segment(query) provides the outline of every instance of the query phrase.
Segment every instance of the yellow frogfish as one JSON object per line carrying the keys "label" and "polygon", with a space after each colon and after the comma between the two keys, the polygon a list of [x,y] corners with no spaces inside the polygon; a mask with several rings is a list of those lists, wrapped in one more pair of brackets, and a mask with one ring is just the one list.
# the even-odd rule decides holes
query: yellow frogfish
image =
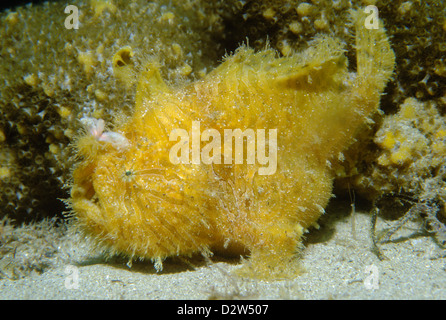
{"label": "yellow frogfish", "polygon": [[162,270],[163,260],[173,256],[190,256],[198,252],[208,257],[217,250],[248,253],[240,269],[240,274],[263,279],[294,278],[299,272],[298,256],[303,234],[317,222],[332,195],[333,175],[331,165],[354,139],[355,132],[379,107],[380,96],[394,69],[394,55],[382,25],[377,29],[367,29],[364,24],[364,12],[352,12],[356,33],[357,72],[349,72],[342,41],[328,36],[317,36],[305,51],[282,57],[269,48],[258,52],[243,46],[205,77],[181,88],[173,88],[165,84],[156,65],[148,63],[139,76],[133,114],[129,119],[116,127],[113,132],[104,131],[104,120],[89,118],[84,119],[88,132],[74,143],[80,160],[73,172],[70,203],[76,223],[84,233],[109,249],[111,253],[124,254],[131,261],[135,258],[152,260],[157,271]]}

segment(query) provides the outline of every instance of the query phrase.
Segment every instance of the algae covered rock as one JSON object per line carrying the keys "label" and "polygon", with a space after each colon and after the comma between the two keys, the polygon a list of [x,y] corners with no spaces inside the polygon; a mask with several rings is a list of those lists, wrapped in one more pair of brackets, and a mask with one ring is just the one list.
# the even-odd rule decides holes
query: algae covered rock
{"label": "algae covered rock", "polygon": [[150,60],[156,60],[164,76],[172,83],[183,83],[202,76],[210,70],[225,52],[219,44],[224,26],[219,15],[224,9],[224,5],[198,1],[168,1],[78,0],[70,2],[69,11],[65,2],[55,1],[15,8],[0,13],[0,53],[2,61],[0,65],[0,170],[2,179],[0,183],[2,216],[7,215],[19,221],[60,214],[64,207],[58,198],[65,198],[66,194],[61,187],[67,182],[73,162],[69,144],[80,132],[81,125],[79,119],[85,116],[100,117],[109,120],[116,113],[127,114],[133,107],[135,86],[125,78],[125,74],[140,72],[142,64]]}

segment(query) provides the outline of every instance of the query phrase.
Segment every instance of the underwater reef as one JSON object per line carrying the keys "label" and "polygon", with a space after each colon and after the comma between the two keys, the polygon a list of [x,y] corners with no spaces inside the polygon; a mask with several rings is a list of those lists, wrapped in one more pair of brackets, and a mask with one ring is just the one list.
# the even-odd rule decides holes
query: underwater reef
{"label": "underwater reef", "polygon": [[257,52],[269,47],[283,57],[290,57],[307,49],[315,37],[324,36],[336,38],[343,43],[350,73],[356,71],[355,29],[351,17],[351,10],[360,10],[369,5],[376,5],[395,55],[395,71],[381,98],[380,109],[354,135],[355,140],[339,157],[339,162],[333,163],[334,193],[338,196],[348,196],[350,190],[378,205],[389,205],[404,201],[406,211],[414,204],[422,202],[435,213],[428,218],[436,220],[434,232],[442,245],[446,210],[446,119],[446,5],[444,1],[337,0],[289,1],[284,0],[172,1],[74,0],[69,3],[79,8],[79,29],[67,29],[64,23],[69,14],[65,13],[66,2],[54,1],[4,10],[0,15],[0,191],[0,216],[13,220],[15,224],[62,216],[68,208],[61,199],[68,199],[74,166],[79,162],[72,144],[85,134],[84,118],[103,119],[111,132],[133,115],[137,92],[138,78],[150,60],[170,87],[183,87],[203,78],[220,64],[224,55],[233,52],[244,43]]}

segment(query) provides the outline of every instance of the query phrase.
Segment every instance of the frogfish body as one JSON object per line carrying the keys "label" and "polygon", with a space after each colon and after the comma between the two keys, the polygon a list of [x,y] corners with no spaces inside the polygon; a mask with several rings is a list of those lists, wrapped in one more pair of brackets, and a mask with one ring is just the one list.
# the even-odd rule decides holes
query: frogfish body
{"label": "frogfish body", "polygon": [[383,28],[369,30],[364,27],[364,15],[357,11],[353,16],[356,28],[357,73],[349,73],[342,43],[328,36],[316,38],[304,52],[279,58],[274,50],[268,49],[255,53],[252,49],[241,47],[218,67],[202,79],[182,88],[170,88],[164,83],[156,66],[149,63],[139,77],[135,107],[132,117],[111,132],[103,132],[103,121],[90,119],[89,132],[75,143],[81,160],[73,172],[70,203],[79,227],[88,235],[115,252],[127,255],[130,259],[139,258],[152,259],[157,270],[161,270],[163,259],[173,256],[189,256],[197,252],[208,256],[215,250],[246,250],[250,256],[239,272],[243,274],[264,279],[292,277],[299,273],[297,258],[303,233],[316,223],[332,195],[332,179],[331,164],[353,140],[355,131],[379,106],[380,95],[393,71],[394,57]]}

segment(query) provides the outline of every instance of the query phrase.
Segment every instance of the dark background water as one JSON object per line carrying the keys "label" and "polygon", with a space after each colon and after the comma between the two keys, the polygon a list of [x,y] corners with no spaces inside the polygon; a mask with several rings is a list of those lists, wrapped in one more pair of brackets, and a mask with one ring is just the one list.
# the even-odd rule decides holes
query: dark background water
{"label": "dark background water", "polygon": [[[43,0],[0,0],[0,11],[2,11],[8,9],[14,9],[14,7],[21,6],[23,6],[31,3],[36,4],[46,2]],[[52,0],[48,2],[53,2],[56,0]],[[45,0],[47,1],[49,0]]]}

